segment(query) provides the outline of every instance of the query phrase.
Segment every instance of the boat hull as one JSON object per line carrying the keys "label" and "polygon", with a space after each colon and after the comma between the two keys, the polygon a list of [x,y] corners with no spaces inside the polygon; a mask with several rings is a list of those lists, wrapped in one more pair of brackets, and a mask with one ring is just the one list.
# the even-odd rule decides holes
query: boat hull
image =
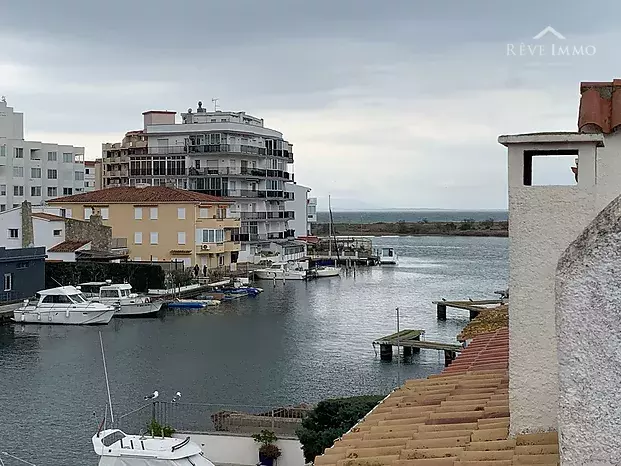
{"label": "boat hull", "polygon": [[339,268],[331,267],[324,267],[326,268],[321,268],[316,270],[314,275],[318,278],[334,277],[339,276],[341,271]]}
{"label": "boat hull", "polygon": [[51,309],[47,310],[44,309],[38,310],[19,309],[14,311],[14,316],[13,320],[18,323],[47,324],[74,325],[104,325],[109,323],[115,313],[115,309],[107,310],[88,311],[80,310],[74,310],[64,311]]}
{"label": "boat hull", "polygon": [[280,271],[274,271],[276,272],[268,271],[264,271],[258,270],[254,272],[257,279],[268,280],[273,280],[274,278],[277,280],[306,280],[306,274],[301,274],[294,273],[288,272],[290,273],[284,273]]}
{"label": "boat hull", "polygon": [[158,303],[151,302],[147,303],[122,304],[119,309],[113,316],[119,318],[140,317],[153,317],[158,315],[161,309],[163,303]]}

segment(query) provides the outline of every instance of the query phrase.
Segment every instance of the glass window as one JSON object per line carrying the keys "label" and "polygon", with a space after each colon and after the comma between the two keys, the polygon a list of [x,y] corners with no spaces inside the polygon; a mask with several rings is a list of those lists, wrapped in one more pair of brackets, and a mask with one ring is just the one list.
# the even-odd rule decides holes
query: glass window
{"label": "glass window", "polygon": [[157,244],[158,244],[158,232],[151,232],[150,235],[150,244],[154,245]]}
{"label": "glass window", "polygon": [[181,245],[185,245],[186,243],[186,233],[184,232],[178,232],[178,244]]}
{"label": "glass window", "polygon": [[22,166],[14,166],[13,169],[13,176],[16,177],[23,177],[24,175],[24,167]]}
{"label": "glass window", "polygon": [[14,148],[14,158],[23,158],[23,148]]}
{"label": "glass window", "polygon": [[74,162],[74,158],[72,153],[63,153],[63,162],[66,163],[72,163]]}
{"label": "glass window", "polygon": [[102,219],[105,220],[109,219],[109,208],[101,208],[101,211],[100,209]]}
{"label": "glass window", "polygon": [[209,214],[209,209],[207,208],[200,208],[199,211],[199,217],[202,218],[208,218]]}
{"label": "glass window", "polygon": [[14,185],[13,189],[14,193],[13,192],[14,196],[24,196],[24,186],[22,186]]}
{"label": "glass window", "polygon": [[63,231],[59,229],[55,229],[54,231],[53,229],[53,235],[57,237],[57,236],[61,236],[62,232]]}
{"label": "glass window", "polygon": [[85,207],[84,210],[84,219],[86,220],[90,219],[90,218],[93,213],[93,209],[89,207]]}
{"label": "glass window", "polygon": [[41,178],[41,168],[31,168],[31,178]]}
{"label": "glass window", "polygon": [[63,195],[72,195],[73,191],[73,188],[63,188]]}
{"label": "glass window", "polygon": [[48,197],[56,197],[57,195],[57,187],[48,187],[47,189],[47,193]]}
{"label": "glass window", "polygon": [[150,208],[150,219],[153,220],[157,220],[158,218],[158,209],[157,207],[154,207]]}
{"label": "glass window", "polygon": [[6,188],[6,184],[1,184],[0,187],[0,196],[5,196],[7,193]]}
{"label": "glass window", "polygon": [[7,149],[6,145],[0,145],[0,157],[6,157],[7,152],[6,148]]}
{"label": "glass window", "polygon": [[11,273],[7,273],[5,274],[4,275],[4,291],[12,291],[13,278],[13,274]]}
{"label": "glass window", "polygon": [[178,208],[178,219],[180,219],[182,220],[186,218],[186,212],[185,208]]}
{"label": "glass window", "polygon": [[36,197],[40,197],[41,195],[41,186],[32,186],[31,189],[31,196]]}
{"label": "glass window", "polygon": [[143,218],[142,209],[143,208],[137,207],[134,210],[134,218],[138,220]]}
{"label": "glass window", "polygon": [[48,169],[47,172],[47,178],[50,179],[57,179],[58,175],[58,173],[56,169]]}
{"label": "glass window", "polygon": [[142,232],[135,232],[134,235],[134,243],[137,244],[142,244]]}
{"label": "glass window", "polygon": [[47,157],[48,161],[57,161],[57,153],[56,151],[52,151],[47,153]]}
{"label": "glass window", "polygon": [[13,228],[9,229],[8,230],[8,238],[15,239],[19,238],[19,229]]}
{"label": "glass window", "polygon": [[75,171],[74,176],[75,174],[75,180],[78,181],[83,181],[84,179],[84,172],[80,171]]}

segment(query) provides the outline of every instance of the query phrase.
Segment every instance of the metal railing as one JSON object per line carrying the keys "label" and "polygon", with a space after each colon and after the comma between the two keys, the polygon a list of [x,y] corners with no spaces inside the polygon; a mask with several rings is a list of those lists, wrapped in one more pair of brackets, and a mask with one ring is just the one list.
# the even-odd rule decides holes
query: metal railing
{"label": "metal railing", "polygon": [[313,407],[305,405],[276,408],[263,406],[243,405],[229,405],[177,402],[156,401],[144,405],[118,418],[117,427],[129,433],[148,433],[148,425],[153,419],[162,426],[170,426],[178,432],[227,432],[251,435],[259,432],[263,429],[268,429],[281,436],[294,436],[296,431],[300,427],[302,420]]}
{"label": "metal railing", "polygon": [[130,172],[132,176],[155,177],[164,177],[168,176],[183,177],[201,177],[224,176],[235,176],[253,178],[277,178],[287,180],[293,180],[293,175],[286,171],[282,170],[261,169],[240,167],[220,167],[184,168],[170,167],[165,169],[164,167],[148,167],[146,168],[132,168]]}
{"label": "metal railing", "polygon": [[200,144],[196,145],[174,146],[157,146],[148,148],[148,155],[186,154],[201,153],[199,154],[210,153],[236,153],[254,155],[263,155],[293,159],[293,151],[274,149],[269,149],[247,145],[215,144]]}

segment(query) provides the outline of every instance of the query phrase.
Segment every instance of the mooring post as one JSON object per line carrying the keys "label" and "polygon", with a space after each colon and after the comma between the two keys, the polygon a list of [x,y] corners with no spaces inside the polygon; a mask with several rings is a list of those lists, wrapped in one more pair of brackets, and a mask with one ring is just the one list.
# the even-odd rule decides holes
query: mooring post
{"label": "mooring post", "polygon": [[445,320],[446,318],[446,311],[447,307],[446,305],[442,303],[438,303],[437,306],[437,319],[441,320]]}
{"label": "mooring post", "polygon": [[405,359],[405,357],[409,357],[412,355],[412,351],[417,349],[420,350],[417,348],[413,348],[408,346],[404,346],[403,349],[403,355]]}

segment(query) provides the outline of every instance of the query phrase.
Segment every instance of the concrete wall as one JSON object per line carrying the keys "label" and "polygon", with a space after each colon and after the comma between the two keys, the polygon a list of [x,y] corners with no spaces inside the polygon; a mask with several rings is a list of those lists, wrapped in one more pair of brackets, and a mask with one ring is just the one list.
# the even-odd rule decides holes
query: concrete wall
{"label": "concrete wall", "polygon": [[285,210],[290,211],[294,211],[295,218],[288,221],[288,229],[295,229],[295,237],[307,235],[308,229],[308,223],[307,206],[308,194],[311,189],[307,187],[298,184],[286,183],[286,192],[294,192],[294,200],[289,200],[285,202]]}
{"label": "concrete wall", "polygon": [[[175,434],[174,436],[180,438],[184,438],[189,435],[192,441],[198,444],[202,449],[205,454],[213,463],[222,464],[229,464],[254,466],[259,462],[258,457],[258,444],[250,437],[244,436],[209,434]],[[304,466],[305,464],[300,442],[296,439],[281,439],[277,442],[277,446],[281,449],[282,454],[278,461],[277,465],[288,466]]]}
{"label": "concrete wall", "polygon": [[[596,139],[603,139],[601,135],[551,135],[542,134],[533,136],[518,136],[510,142],[503,141],[509,148],[509,200],[510,272],[509,277],[510,299],[510,389],[511,433],[553,430],[557,428],[559,388],[558,377],[558,361],[554,312],[556,266],[562,253],[606,204],[621,191],[621,162],[618,156],[621,139],[616,135],[604,137],[605,147],[596,148]],[[524,165],[524,152],[528,150],[559,150],[576,149],[579,153],[579,182],[573,186],[525,186],[523,177]]]}
{"label": "concrete wall", "polygon": [[618,367],[621,362],[619,328],[621,324],[621,293],[618,266],[621,259],[621,196],[612,201],[562,255],[556,274],[556,312],[560,393],[559,400],[559,435],[562,465],[567,466],[579,466],[588,464],[607,465],[617,465],[621,456],[621,445],[619,438],[621,395],[621,372]]}

